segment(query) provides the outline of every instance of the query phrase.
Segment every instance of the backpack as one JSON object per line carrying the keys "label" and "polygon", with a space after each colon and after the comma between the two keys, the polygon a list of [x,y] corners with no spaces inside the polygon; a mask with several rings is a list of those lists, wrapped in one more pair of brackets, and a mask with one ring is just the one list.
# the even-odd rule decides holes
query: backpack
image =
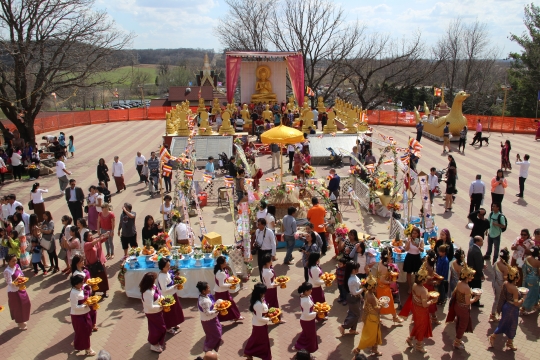
{"label": "backpack", "polygon": [[[504,216],[500,211],[497,220],[497,222],[500,224],[501,217],[502,215],[505,219],[506,224],[505,225],[503,228],[499,228],[501,229],[501,232],[505,232],[507,230],[508,226],[508,220],[506,216]],[[492,212],[491,211],[489,219],[491,219],[491,215],[494,213]]]}

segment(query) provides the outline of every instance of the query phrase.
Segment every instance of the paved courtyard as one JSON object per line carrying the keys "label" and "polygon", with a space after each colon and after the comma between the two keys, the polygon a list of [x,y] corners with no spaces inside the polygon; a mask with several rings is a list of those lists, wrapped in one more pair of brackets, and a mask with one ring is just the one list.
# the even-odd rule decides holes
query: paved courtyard
{"label": "paved courtyard", "polygon": [[[518,168],[507,174],[509,184],[502,204],[511,226],[502,236],[502,246],[509,246],[522,228],[534,229],[539,227],[540,197],[536,190],[540,188],[540,143],[536,143],[533,136],[492,133],[489,146],[474,149],[467,144],[466,156],[453,151],[459,173],[457,201],[451,213],[445,213],[442,198],[436,198],[434,205],[435,220],[440,229],[448,228],[457,244],[463,248],[468,243],[467,214],[469,207],[468,188],[477,173],[481,173],[487,185],[500,166],[500,142],[509,139],[512,143],[511,160],[518,154],[530,153],[532,164],[526,184],[525,198],[518,200]],[[139,184],[134,164],[135,153],[140,150],[148,159],[150,151],[158,148],[164,128],[164,121],[139,121],[86,126],[64,130],[67,135],[75,135],[75,158],[67,160],[66,165],[86,193],[89,186],[97,183],[96,172],[97,159],[104,157],[109,165],[116,154],[125,166],[127,190],[111,198],[117,215],[123,202],[130,202],[137,213],[137,226],[140,230],[145,215],[159,216],[160,198],[150,199],[143,184]],[[140,300],[128,298],[122,290],[117,279],[122,253],[117,250],[116,259],[107,262],[111,292],[98,311],[98,330],[91,338],[93,350],[107,349],[114,359],[192,359],[202,354],[203,334],[195,299],[181,299],[186,319],[178,335],[166,338],[166,350],[160,355],[150,352],[147,340],[147,324]],[[492,267],[488,266],[482,301],[486,306],[482,309],[472,309],[474,332],[464,336],[466,351],[453,349],[452,344],[455,333],[454,324],[442,324],[434,327],[433,338],[426,340],[427,355],[406,348],[405,338],[408,334],[410,321],[394,326],[389,315],[383,318],[383,331],[382,359],[477,359],[481,358],[516,359],[536,359],[540,350],[538,313],[521,318],[515,342],[518,352],[503,351],[504,341],[500,336],[494,349],[487,349],[487,337],[497,325],[488,322],[493,297],[490,282],[493,277]],[[75,359],[70,344],[74,337],[70,320],[69,295],[70,288],[66,275],[55,275],[32,277],[27,288],[33,307],[27,331],[21,332],[10,318],[8,309],[0,313],[0,352],[3,359]],[[300,256],[296,256],[294,267],[281,265],[285,253],[281,250],[275,268],[278,275],[286,274],[292,278],[288,288],[277,292],[288,323],[269,327],[273,358],[280,360],[293,358],[292,348],[300,331],[299,317],[300,309],[296,288],[304,279]],[[359,336],[340,336],[337,328],[346,316],[346,307],[336,302],[337,288],[335,284],[325,290],[328,303],[334,306],[326,323],[318,326],[319,350],[313,355],[318,359],[351,359],[351,350],[358,344]],[[248,310],[250,291],[254,283],[250,280],[234,297],[246,320],[236,323],[224,323],[224,344],[219,351],[221,359],[239,359],[251,331],[251,316]],[[363,225],[352,206],[344,206],[344,218],[350,228],[365,228],[367,232],[383,239],[388,237],[388,220],[363,213]],[[41,187],[49,190],[45,197],[47,210],[52,212],[56,225],[55,233],[61,231],[59,217],[69,213],[66,202],[60,193],[56,177],[52,175],[39,180]],[[226,210],[210,206],[203,210],[207,229],[222,234],[226,243],[232,236],[231,218]],[[424,138],[422,156],[418,168],[428,173],[430,167],[444,168],[447,164],[446,156],[442,154],[442,145]],[[15,193],[23,204],[27,203],[32,182],[10,182],[2,188],[1,194]],[[404,147],[409,136],[414,136],[413,128],[376,127],[376,131],[393,137]],[[322,259],[323,271],[333,271],[336,262],[327,256]],[[7,306],[6,284],[3,280],[0,284],[0,304]],[[257,160],[266,173],[270,167],[270,155]],[[413,214],[417,214],[421,202],[414,200]],[[448,306],[438,312],[439,319],[443,320]],[[318,168],[318,175],[324,175],[329,168]],[[338,170],[342,176],[346,176],[348,167]],[[401,299],[406,300],[406,290],[402,287]],[[115,236],[116,247],[120,250],[120,240]],[[485,204],[489,206],[491,197],[487,194]],[[255,269],[252,279],[259,278]],[[110,184],[113,195],[116,188]]]}

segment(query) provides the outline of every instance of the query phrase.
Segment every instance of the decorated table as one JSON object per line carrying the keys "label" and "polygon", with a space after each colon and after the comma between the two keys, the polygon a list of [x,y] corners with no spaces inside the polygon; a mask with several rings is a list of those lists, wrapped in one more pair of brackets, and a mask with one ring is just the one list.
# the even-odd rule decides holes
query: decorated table
{"label": "decorated table", "polygon": [[[187,282],[182,290],[177,290],[176,294],[180,297],[185,298],[198,298],[199,292],[195,286],[198,281],[205,281],[209,283],[212,290],[215,282],[213,272],[214,260],[210,253],[208,257],[196,260],[192,257],[182,260],[171,259],[171,267],[176,266],[180,271],[180,275],[186,278]],[[147,256],[140,256],[136,257],[130,257],[124,266],[126,270],[125,275],[125,292],[128,297],[141,299],[141,294],[139,288],[139,284],[145,273],[150,272],[159,273],[159,269],[156,262],[147,262]],[[228,262],[228,256],[225,256]]]}

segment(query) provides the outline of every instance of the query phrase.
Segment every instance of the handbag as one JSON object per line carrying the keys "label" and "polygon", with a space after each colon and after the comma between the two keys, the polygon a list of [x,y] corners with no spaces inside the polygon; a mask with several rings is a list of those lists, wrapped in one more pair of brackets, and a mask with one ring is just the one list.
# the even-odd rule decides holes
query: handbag
{"label": "handbag", "polygon": [[58,258],[61,260],[66,260],[67,258],[67,253],[66,249],[62,248],[61,249],[58,254]]}
{"label": "handbag", "polygon": [[7,173],[8,171],[7,167],[6,166],[2,166],[1,168],[0,166],[0,173],[3,174]]}
{"label": "handbag", "polygon": [[[253,255],[257,255],[259,249],[261,249],[261,245],[257,242],[257,240],[256,238],[252,246],[251,250],[251,254]],[[263,233],[263,242],[265,237],[266,231],[266,227]]]}
{"label": "handbag", "polygon": [[52,242],[42,237],[41,237],[39,241],[40,246],[46,250],[49,251],[51,247],[52,243]]}
{"label": "handbag", "polygon": [[99,259],[96,263],[87,265],[87,267],[91,274],[96,274],[104,271],[105,269],[102,263],[101,263]]}
{"label": "handbag", "polygon": [[33,200],[30,200],[28,203],[28,209],[30,210],[34,210],[34,205]]}
{"label": "handbag", "polygon": [[87,213],[88,213],[89,209],[88,205],[87,204],[84,208],[84,212]]}

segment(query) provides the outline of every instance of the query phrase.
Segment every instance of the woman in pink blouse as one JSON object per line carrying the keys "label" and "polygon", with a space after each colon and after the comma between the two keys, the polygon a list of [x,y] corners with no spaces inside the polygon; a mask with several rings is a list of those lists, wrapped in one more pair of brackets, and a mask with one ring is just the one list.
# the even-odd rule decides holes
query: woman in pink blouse
{"label": "woman in pink blouse", "polygon": [[108,279],[105,267],[106,258],[105,257],[102,250],[102,243],[106,241],[109,237],[109,232],[103,234],[96,238],[92,238],[92,232],[88,231],[84,233],[84,254],[86,259],[86,263],[91,276],[93,278],[99,277],[102,281],[98,284],[99,288],[96,292],[103,292],[102,297],[107,299],[108,295],[106,293],[109,289]]}

